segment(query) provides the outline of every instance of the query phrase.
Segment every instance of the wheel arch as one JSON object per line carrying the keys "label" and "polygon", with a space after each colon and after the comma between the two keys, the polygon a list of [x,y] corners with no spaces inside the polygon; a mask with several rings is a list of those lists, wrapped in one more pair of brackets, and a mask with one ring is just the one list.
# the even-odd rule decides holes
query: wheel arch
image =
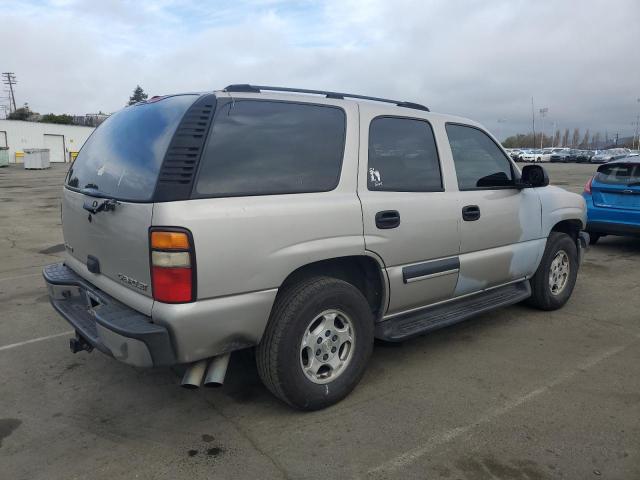
{"label": "wheel arch", "polygon": [[353,255],[320,260],[306,264],[297,268],[288,275],[279,288],[276,298],[284,293],[288,288],[304,279],[315,276],[325,276],[337,278],[351,284],[360,290],[369,304],[376,320],[382,317],[388,302],[388,281],[384,267],[379,258],[372,255]]}
{"label": "wheel arch", "polygon": [[550,232],[559,232],[564,233],[568,235],[576,242],[578,241],[579,232],[583,229],[583,225],[581,220],[577,219],[566,219],[558,222],[551,228]]}

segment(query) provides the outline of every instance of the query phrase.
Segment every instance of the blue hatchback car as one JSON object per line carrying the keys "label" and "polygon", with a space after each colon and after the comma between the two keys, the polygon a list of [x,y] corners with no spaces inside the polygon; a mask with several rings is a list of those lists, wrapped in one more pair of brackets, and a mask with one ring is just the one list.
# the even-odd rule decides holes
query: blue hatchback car
{"label": "blue hatchback car", "polygon": [[596,243],[601,236],[607,235],[640,236],[640,156],[629,156],[601,165],[594,176],[585,185],[583,196],[586,200],[588,220],[586,229],[590,236],[590,243]]}

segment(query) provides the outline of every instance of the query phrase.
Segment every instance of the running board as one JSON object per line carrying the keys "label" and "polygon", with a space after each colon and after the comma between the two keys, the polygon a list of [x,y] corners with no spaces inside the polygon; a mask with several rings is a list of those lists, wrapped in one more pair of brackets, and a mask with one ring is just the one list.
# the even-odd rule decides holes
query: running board
{"label": "running board", "polygon": [[381,321],[376,325],[375,334],[376,338],[388,341],[401,341],[440,328],[455,324],[481,313],[520,302],[531,296],[531,288],[528,280],[496,288],[442,304],[426,308]]}

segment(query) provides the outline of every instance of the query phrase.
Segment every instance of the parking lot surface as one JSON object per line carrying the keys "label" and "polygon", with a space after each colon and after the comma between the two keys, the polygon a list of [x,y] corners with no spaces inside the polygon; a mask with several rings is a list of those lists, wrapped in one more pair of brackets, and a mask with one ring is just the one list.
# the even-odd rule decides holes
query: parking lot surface
{"label": "parking lot surface", "polygon": [[[293,411],[272,397],[260,383],[250,352],[234,353],[223,389],[181,390],[178,373],[170,369],[146,370],[125,366],[99,353],[71,355],[68,345],[70,327],[50,306],[40,271],[43,266],[60,260],[63,252],[59,202],[66,165],[56,165],[48,171],[26,171],[15,165],[0,170],[0,429],[0,479],[137,478],[170,479],[324,478],[537,479],[640,479],[640,240],[606,236],[588,252],[570,302],[558,312],[541,312],[519,305],[485,314],[461,324],[397,345],[377,344],[367,374],[353,393],[344,401],[324,411],[305,413]],[[552,183],[578,193],[596,167],[592,165],[546,164]]]}

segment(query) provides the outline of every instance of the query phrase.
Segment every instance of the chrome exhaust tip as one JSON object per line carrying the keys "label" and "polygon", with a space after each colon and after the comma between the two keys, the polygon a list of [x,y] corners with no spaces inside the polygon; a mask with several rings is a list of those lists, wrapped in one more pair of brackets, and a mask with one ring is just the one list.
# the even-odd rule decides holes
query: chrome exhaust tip
{"label": "chrome exhaust tip", "polygon": [[211,388],[219,387],[223,385],[231,354],[227,353],[222,355],[212,358],[207,369],[206,375],[204,379],[204,386]]}
{"label": "chrome exhaust tip", "polygon": [[194,389],[199,388],[202,383],[207,367],[207,361],[206,359],[191,364],[187,369],[182,379],[181,386],[187,389]]}

